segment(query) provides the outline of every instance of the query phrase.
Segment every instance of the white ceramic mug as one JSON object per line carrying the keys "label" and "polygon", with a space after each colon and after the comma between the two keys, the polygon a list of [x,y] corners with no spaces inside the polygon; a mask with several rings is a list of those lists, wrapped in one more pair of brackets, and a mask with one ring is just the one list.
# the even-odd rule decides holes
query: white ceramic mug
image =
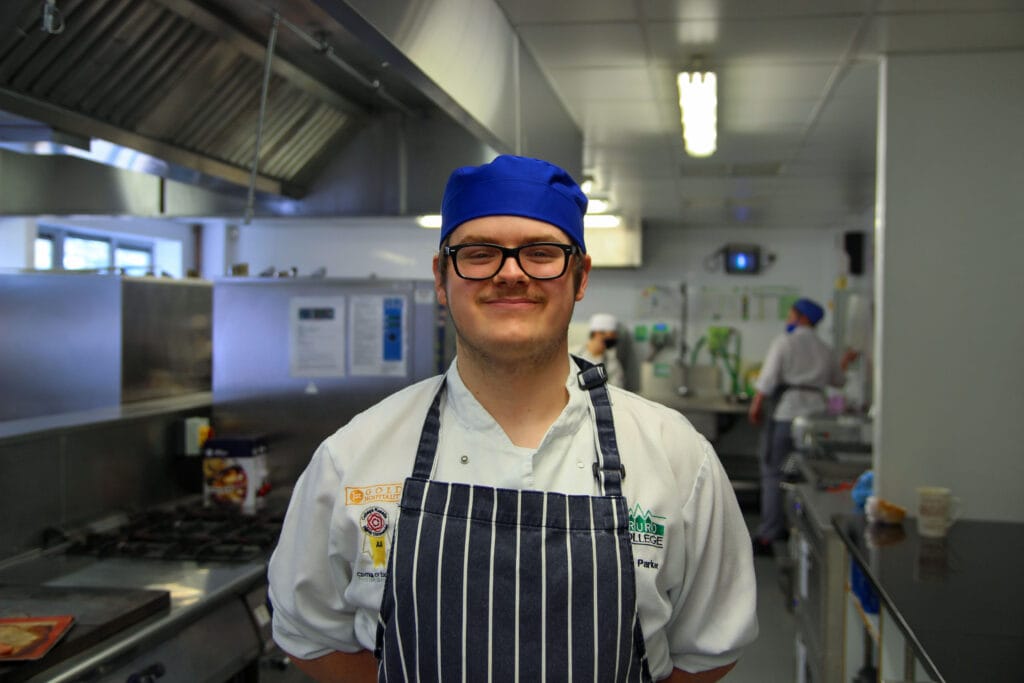
{"label": "white ceramic mug", "polygon": [[940,538],[945,536],[948,530],[959,514],[959,499],[953,496],[950,488],[925,486],[917,488],[918,499],[917,524],[919,536],[930,538]]}

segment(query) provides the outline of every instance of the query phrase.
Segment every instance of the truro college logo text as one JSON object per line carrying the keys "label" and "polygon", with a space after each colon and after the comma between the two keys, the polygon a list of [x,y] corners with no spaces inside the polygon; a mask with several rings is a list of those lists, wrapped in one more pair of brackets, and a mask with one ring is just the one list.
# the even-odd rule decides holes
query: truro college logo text
{"label": "truro college logo text", "polygon": [[665,525],[661,522],[665,517],[652,514],[650,510],[645,510],[637,503],[629,514],[629,531],[632,544],[664,548]]}

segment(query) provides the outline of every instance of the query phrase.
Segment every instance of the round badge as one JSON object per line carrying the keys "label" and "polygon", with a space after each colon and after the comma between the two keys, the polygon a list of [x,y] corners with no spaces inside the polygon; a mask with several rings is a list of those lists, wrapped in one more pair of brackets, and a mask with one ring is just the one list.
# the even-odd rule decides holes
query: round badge
{"label": "round badge", "polygon": [[388,526],[388,520],[386,511],[379,507],[369,507],[361,514],[361,527],[368,535],[377,536],[383,535],[386,531]]}

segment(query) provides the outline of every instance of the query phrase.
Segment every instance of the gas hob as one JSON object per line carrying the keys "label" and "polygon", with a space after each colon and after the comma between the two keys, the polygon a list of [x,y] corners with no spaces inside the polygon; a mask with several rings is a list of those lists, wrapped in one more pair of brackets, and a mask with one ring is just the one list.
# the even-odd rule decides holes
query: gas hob
{"label": "gas hob", "polygon": [[74,555],[89,555],[100,558],[121,557],[161,560],[186,560],[232,562],[252,561],[266,557],[275,545],[281,529],[283,515],[279,513],[260,512],[255,515],[242,515],[237,510],[196,505],[185,505],[167,509],[150,510],[131,516],[126,523],[108,531],[89,531],[69,545],[67,552]]}
{"label": "gas hob", "polygon": [[169,598],[159,613],[150,613],[94,645],[61,658],[60,647],[74,643],[75,628],[42,660],[16,670],[0,670],[0,680],[55,683],[85,680],[130,680],[133,675],[164,671],[166,679],[212,683],[259,680],[259,657],[271,648],[269,611],[266,602],[266,564],[280,531],[284,505],[250,516],[233,509],[208,508],[192,502],[113,517],[84,529],[68,533],[61,542],[12,562],[0,563],[0,584],[8,590],[22,585],[27,593],[36,588],[85,590],[163,591]]}

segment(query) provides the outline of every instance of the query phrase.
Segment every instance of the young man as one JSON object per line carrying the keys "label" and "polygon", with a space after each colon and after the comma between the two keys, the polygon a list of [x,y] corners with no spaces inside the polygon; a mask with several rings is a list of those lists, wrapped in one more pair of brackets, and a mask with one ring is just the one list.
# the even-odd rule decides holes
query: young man
{"label": "young man", "polygon": [[591,269],[581,226],[587,199],[567,172],[543,161],[502,155],[486,166],[458,168],[449,179],[442,205],[441,250],[434,260],[435,294],[448,309],[457,334],[457,356],[445,375],[414,384],[370,408],[323,442],[297,483],[269,574],[275,639],[301,669],[322,681],[564,681],[714,681],[724,676],[756,634],[755,583],[747,531],[731,487],[711,447],[680,414],[616,388],[606,388],[602,371],[569,356],[567,331],[575,303],[583,298]]}
{"label": "young man", "polygon": [[576,352],[577,356],[594,364],[604,364],[609,386],[624,387],[625,383],[624,371],[615,351],[618,340],[618,321],[613,315],[606,313],[597,313],[591,317],[589,325],[589,336],[587,342]]}

